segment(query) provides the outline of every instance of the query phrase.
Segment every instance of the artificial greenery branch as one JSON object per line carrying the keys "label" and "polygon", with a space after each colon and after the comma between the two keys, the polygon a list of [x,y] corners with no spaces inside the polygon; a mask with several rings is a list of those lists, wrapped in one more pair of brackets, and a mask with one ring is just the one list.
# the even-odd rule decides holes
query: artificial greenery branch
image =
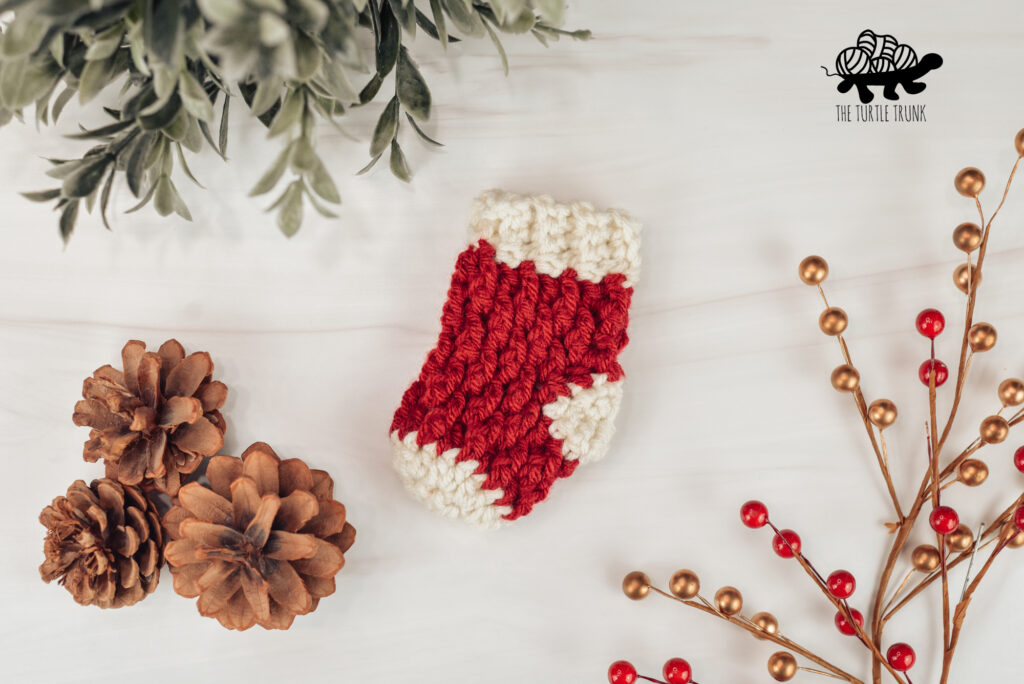
{"label": "artificial greenery branch", "polygon": [[[0,127],[32,110],[38,126],[56,122],[72,98],[85,106],[111,85],[121,84],[116,108],[104,107],[112,122],[68,137],[95,143],[80,159],[53,159],[49,173],[59,187],[24,194],[29,200],[54,203],[63,240],[69,239],[83,204],[88,212],[97,207],[105,226],[113,184],[120,176],[138,202],[129,212],[151,205],[162,217],[173,213],[191,221],[191,214],[171,178],[176,167],[198,186],[185,158],[209,147],[227,159],[229,102],[238,95],[268,130],[268,137],[282,140],[282,151],[252,189],[252,197],[279,191],[269,209],[277,212],[278,227],[289,237],[299,229],[307,203],[323,216],[336,217],[331,207],[341,201],[336,185],[316,151],[317,126],[322,120],[334,123],[350,109],[374,102],[389,75],[394,74],[394,90],[377,122],[370,144],[370,162],[360,173],[366,172],[387,153],[392,174],[407,182],[412,174],[398,138],[403,119],[429,145],[439,145],[420,126],[431,117],[431,93],[406,44],[421,30],[446,48],[459,40],[449,26],[465,39],[488,37],[496,47],[506,73],[509,63],[497,33],[531,34],[544,44],[563,36],[586,40],[590,32],[563,30],[564,0],[421,0],[419,8],[414,0],[0,0]],[[369,73],[369,80],[357,91],[349,74]],[[361,31],[373,36],[372,48],[357,39]]]}

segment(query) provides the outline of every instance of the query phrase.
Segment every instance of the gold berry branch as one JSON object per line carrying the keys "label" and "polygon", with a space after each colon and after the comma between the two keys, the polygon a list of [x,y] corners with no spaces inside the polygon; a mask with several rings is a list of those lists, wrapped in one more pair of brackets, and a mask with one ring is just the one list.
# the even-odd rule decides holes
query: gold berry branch
{"label": "gold berry branch", "polygon": [[[837,339],[843,362],[831,372],[831,384],[837,391],[850,394],[866,432],[891,501],[895,522],[885,523],[892,539],[871,603],[870,621],[848,603],[858,585],[852,573],[839,569],[824,577],[805,555],[799,535],[791,529],[780,529],[769,517],[765,503],[748,500],[740,509],[741,522],[752,529],[771,528],[773,551],[782,558],[793,558],[836,610],[833,622],[842,634],[855,636],[872,656],[871,683],[880,684],[885,673],[898,683],[913,684],[909,671],[917,660],[914,648],[906,643],[885,641],[882,634],[889,620],[937,581],[941,586],[943,640],[940,684],[947,684],[969,605],[985,576],[1005,549],[1024,547],[1024,493],[1014,499],[991,523],[977,526],[977,535],[941,497],[944,490],[957,484],[975,488],[986,481],[989,467],[976,455],[987,446],[1004,442],[1012,429],[1024,419],[1024,380],[1006,378],[998,385],[999,410],[981,421],[977,438],[945,462],[942,455],[962,402],[966,380],[975,356],[993,349],[998,335],[990,323],[975,321],[974,314],[993,222],[1005,203],[1014,178],[1024,156],[1024,133],[1022,129],[1014,139],[1017,155],[998,205],[987,221],[979,196],[985,185],[984,173],[973,167],[962,169],[955,177],[955,190],[974,201],[980,221],[960,223],[953,232],[953,244],[965,254],[965,261],[954,270],[954,283],[966,296],[963,329],[950,412],[940,427],[936,394],[950,377],[949,367],[936,357],[936,339],[946,328],[945,316],[936,309],[925,309],[916,318],[916,330],[930,341],[930,354],[918,369],[919,380],[927,387],[928,411],[924,439],[927,459],[916,495],[909,503],[901,501],[890,471],[885,431],[897,421],[898,409],[891,400],[880,398],[868,403],[861,388],[861,379],[843,334],[850,322],[844,310],[830,304],[822,285],[829,272],[827,261],[818,256],[806,257],[797,270],[802,281],[818,290],[825,307],[818,320],[821,331]],[[767,611],[744,617],[742,593],[734,587],[721,587],[710,602],[700,594],[700,580],[693,571],[681,569],[672,576],[667,592],[652,585],[648,576],[639,570],[627,574],[622,589],[629,599],[642,600],[652,592],[721,619],[783,648],[768,659],[768,672],[775,681],[789,681],[800,671],[858,684],[863,681],[780,633],[777,618]],[[614,662],[607,673],[610,684],[632,684],[639,679],[666,684],[691,684],[693,668],[680,657],[666,662],[662,680],[639,674],[627,660]],[[936,543],[916,546],[910,555],[910,568],[894,590],[893,578],[912,532],[924,512]],[[967,575],[958,593],[951,593],[950,570],[967,562]],[[1014,465],[1024,473],[1024,445],[1014,452]]]}

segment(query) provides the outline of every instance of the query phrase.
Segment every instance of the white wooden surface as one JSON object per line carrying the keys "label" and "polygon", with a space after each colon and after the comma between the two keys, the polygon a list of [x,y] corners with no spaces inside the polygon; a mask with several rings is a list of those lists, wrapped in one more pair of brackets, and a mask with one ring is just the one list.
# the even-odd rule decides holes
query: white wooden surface
{"label": "white wooden surface", "polygon": [[[321,148],[338,180],[345,201],[340,222],[310,217],[297,237],[287,242],[246,193],[276,150],[237,110],[230,165],[206,154],[195,166],[208,191],[181,184],[196,221],[160,220],[151,211],[116,216],[113,234],[88,217],[62,251],[53,214],[16,193],[43,187],[44,158],[78,148],[53,131],[14,125],[0,131],[0,438],[4,467],[0,495],[0,645],[6,682],[200,681],[463,682],[602,682],[608,662],[625,656],[653,675],[670,655],[690,658],[700,682],[767,681],[764,663],[773,649],[705,616],[654,599],[633,605],[618,590],[623,573],[641,567],[662,583],[679,566],[699,570],[709,596],[723,583],[742,588],[750,612],[773,610],[787,633],[851,670],[866,671],[864,651],[831,627],[832,612],[795,566],[771,555],[768,537],[740,527],[736,509],[747,497],[763,498],[778,521],[801,531],[808,556],[824,571],[845,566],[862,581],[854,604],[863,610],[884,554],[887,498],[851,403],[827,385],[839,351],[815,326],[821,304],[796,278],[795,265],[806,253],[823,253],[833,265],[827,293],[852,316],[848,338],[869,398],[888,395],[902,411],[889,440],[898,488],[908,498],[924,462],[925,394],[914,374],[927,349],[911,325],[918,309],[937,305],[955,323],[964,300],[949,279],[958,257],[948,237],[954,225],[974,215],[950,183],[957,168],[974,163],[990,174],[984,198],[991,207],[1013,159],[1012,136],[1024,123],[1024,37],[1017,3],[888,2],[573,2],[571,24],[593,28],[596,40],[542,48],[527,38],[507,41],[513,72],[506,80],[488,43],[461,45],[457,62],[424,44],[418,55],[437,102],[431,131],[448,144],[439,154],[408,140],[416,182],[403,186],[382,168],[363,178],[349,175],[364,164],[366,147],[325,128]],[[561,482],[528,519],[493,535],[434,518],[405,495],[390,467],[386,434],[392,411],[430,346],[472,195],[492,185],[629,208],[645,222],[645,270],[636,293],[630,345],[623,358],[630,378],[616,444],[609,458]],[[38,581],[42,535],[36,513],[74,479],[100,475],[79,457],[86,432],[69,421],[82,379],[134,337],[156,344],[171,336],[214,355],[218,376],[229,384],[227,452],[259,439],[332,472],[359,534],[335,594],[286,633],[227,633],[172,591],[168,574],[156,594],[132,609],[106,613],[76,606],[62,589]],[[947,61],[912,103],[926,103],[927,124],[837,124],[834,105],[849,102],[819,70],[865,26],[890,33]],[[972,395],[951,445],[969,442],[979,419],[996,408],[994,387],[1003,376],[1023,374],[1024,187],[1009,200],[992,240],[978,315],[998,325],[1001,343],[973,365]],[[970,607],[954,680],[1017,681],[1023,556],[1007,553]],[[947,492],[972,525],[1003,508],[1023,482],[1009,462],[1020,435],[990,450],[991,482],[980,490]],[[919,648],[914,682],[937,681],[938,601],[930,592],[887,632]],[[364,141],[380,105],[345,124]],[[940,339],[939,356],[953,363],[955,332]],[[128,191],[118,189],[117,206],[129,207]]]}

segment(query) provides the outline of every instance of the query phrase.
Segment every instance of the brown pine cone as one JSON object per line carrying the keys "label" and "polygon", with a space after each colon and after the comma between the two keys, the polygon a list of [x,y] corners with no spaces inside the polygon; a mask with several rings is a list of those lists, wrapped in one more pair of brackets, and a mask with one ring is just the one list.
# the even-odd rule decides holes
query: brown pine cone
{"label": "brown pine cone", "polygon": [[171,540],[164,551],[172,572],[175,590],[184,597],[199,597],[197,604],[200,614],[218,619],[225,628],[245,630],[257,624],[267,629],[288,629],[296,616],[314,611],[320,599],[335,592],[335,574],[344,566],[344,555],[355,540],[355,530],[346,520],[346,507],[333,499],[333,479],[324,471],[310,469],[301,459],[281,460],[267,444],[255,443],[238,458],[218,454],[209,461],[206,472],[211,488],[192,481],[179,490],[177,502],[164,517],[164,526]]}
{"label": "brown pine cone", "polygon": [[66,495],[55,498],[40,514],[39,520],[48,530],[44,545],[45,561],[40,567],[41,578],[48,583],[57,578],[79,604],[115,608],[131,605],[143,599],[156,588],[163,563],[163,532],[156,508],[137,487],[125,486],[111,479],[94,480],[89,486],[79,479],[70,486]]}
{"label": "brown pine cone", "polygon": [[156,353],[147,352],[144,342],[130,340],[122,350],[123,373],[106,364],[83,382],[83,400],[76,403],[73,420],[76,425],[91,427],[90,438],[85,444],[84,457],[88,462],[105,461],[107,476],[124,484],[152,486],[173,496],[180,487],[180,474],[192,473],[205,457],[213,456],[223,446],[226,423],[218,409],[224,404],[228,392],[225,383],[211,380],[214,365],[208,353],[199,351],[186,357],[182,344],[172,339],[164,343]]}

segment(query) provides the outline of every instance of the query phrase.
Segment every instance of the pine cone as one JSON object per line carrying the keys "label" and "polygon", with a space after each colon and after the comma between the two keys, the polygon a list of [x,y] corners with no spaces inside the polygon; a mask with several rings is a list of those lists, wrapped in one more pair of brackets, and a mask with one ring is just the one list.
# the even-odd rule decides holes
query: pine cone
{"label": "pine cone", "polygon": [[122,349],[123,373],[106,364],[83,382],[83,400],[76,403],[73,420],[76,425],[91,427],[90,438],[85,444],[84,457],[88,462],[105,461],[107,476],[127,485],[138,485],[143,482],[173,496],[180,487],[180,474],[192,473],[205,457],[214,455],[223,445],[226,423],[218,410],[224,403],[228,391],[224,383],[210,380],[214,366],[208,353],[199,351],[186,357],[182,344],[172,339],[164,343],[157,353],[147,352],[144,342],[131,340]]}
{"label": "pine cone", "polygon": [[66,495],[58,497],[40,513],[39,521],[48,529],[44,545],[45,561],[40,567],[41,578],[48,583],[57,578],[79,604],[115,608],[131,605],[143,599],[156,588],[163,563],[163,532],[156,508],[137,487],[125,486],[104,477],[87,486],[81,479],[70,485]]}
{"label": "pine cone", "polygon": [[334,575],[344,566],[344,555],[355,540],[355,529],[346,522],[346,507],[333,499],[333,481],[325,471],[311,469],[300,459],[281,460],[267,444],[255,443],[238,458],[218,454],[209,461],[206,471],[210,489],[195,481],[180,488],[176,504],[164,517],[165,530],[172,539],[165,551],[177,592],[186,598],[199,597],[197,604],[200,614],[218,619],[225,628],[245,630],[257,624],[267,629],[288,629],[296,616],[314,611],[320,599],[335,592]]}

